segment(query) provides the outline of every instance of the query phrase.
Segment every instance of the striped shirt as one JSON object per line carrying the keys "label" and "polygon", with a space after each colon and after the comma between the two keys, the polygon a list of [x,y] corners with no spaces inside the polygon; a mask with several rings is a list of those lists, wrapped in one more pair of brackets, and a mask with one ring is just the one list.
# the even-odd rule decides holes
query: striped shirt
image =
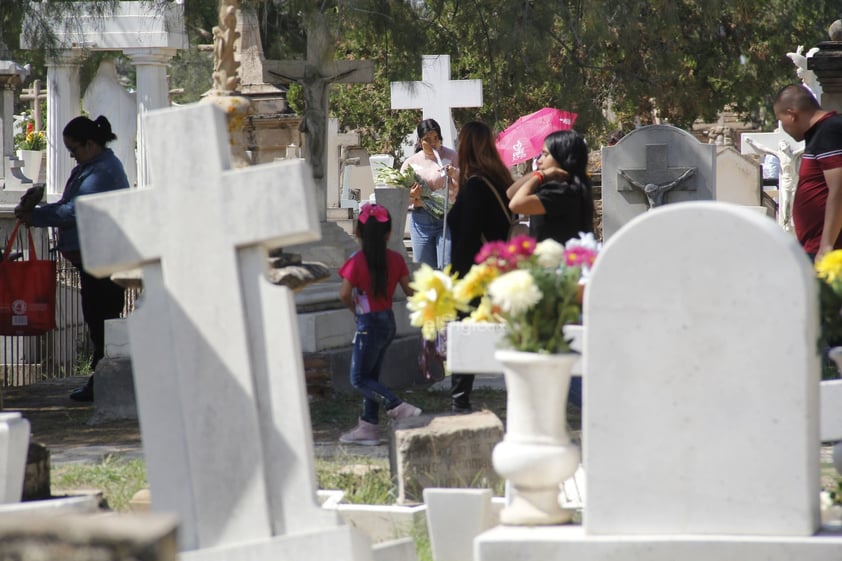
{"label": "striped shirt", "polygon": [[[814,254],[819,251],[823,227],[828,190],[823,171],[842,167],[842,116],[830,111],[808,130],[805,135],[805,149],[800,164],[798,183],[793,203],[793,216],[797,238],[807,253]],[[842,249],[842,231],[834,244],[835,249]]]}

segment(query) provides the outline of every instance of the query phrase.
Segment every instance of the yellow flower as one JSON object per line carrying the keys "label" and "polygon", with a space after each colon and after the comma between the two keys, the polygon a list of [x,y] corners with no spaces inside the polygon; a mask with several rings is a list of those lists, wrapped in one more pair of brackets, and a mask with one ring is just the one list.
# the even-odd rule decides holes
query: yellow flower
{"label": "yellow flower", "polygon": [[470,316],[463,321],[467,323],[485,323],[483,322],[498,323],[503,319],[497,314],[496,314],[493,306],[488,296],[486,294],[481,300],[477,308],[472,312]]}
{"label": "yellow flower", "polygon": [[832,285],[842,279],[842,250],[834,250],[827,253],[815,264],[815,268],[819,277]]}
{"label": "yellow flower", "polygon": [[462,280],[458,282],[454,289],[454,297],[460,302],[466,305],[474,299],[485,294],[488,286],[493,280],[499,276],[499,272],[497,268],[486,264],[480,264],[472,267]]}
{"label": "yellow flower", "polygon": [[407,307],[411,312],[410,317],[411,325],[421,328],[423,337],[427,340],[435,340],[438,332],[442,330],[447,322],[455,320],[458,311],[464,309],[463,305],[456,300],[453,295],[453,290],[456,274],[451,275],[449,267],[442,271],[438,271],[423,263],[415,273],[411,285],[415,292],[408,300]]}

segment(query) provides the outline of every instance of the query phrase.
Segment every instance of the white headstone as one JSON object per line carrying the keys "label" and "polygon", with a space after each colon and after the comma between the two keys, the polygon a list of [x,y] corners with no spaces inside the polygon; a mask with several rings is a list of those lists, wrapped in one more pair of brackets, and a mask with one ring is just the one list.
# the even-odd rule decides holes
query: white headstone
{"label": "white headstone", "polygon": [[119,83],[116,70],[116,65],[112,59],[107,59],[102,61],[94,79],[88,87],[82,99],[82,106],[92,120],[102,114],[108,119],[118,139],[109,145],[124,166],[130,185],[136,185],[137,179],[137,164],[135,150],[137,127],[137,109],[136,94],[130,93]]}
{"label": "white headstone", "polygon": [[481,107],[483,103],[482,81],[477,79],[469,80],[451,80],[450,55],[422,55],[422,80],[418,82],[391,82],[391,109],[423,109],[423,119],[435,119],[441,127],[444,146],[456,148],[456,132],[451,114],[451,108],[470,107]]}
{"label": "white headstone", "polygon": [[329,118],[327,134],[327,208],[345,207],[343,199],[348,199],[343,189],[343,179],[339,171],[343,168],[341,157],[343,152],[342,147],[359,145],[360,139],[359,132],[339,132],[339,123],[337,118]]}
{"label": "white headstone", "polygon": [[668,207],[635,220],[606,244],[595,267],[586,294],[584,323],[587,327],[584,352],[585,386],[583,433],[587,435],[584,460],[588,492],[584,525],[588,534],[741,534],[765,536],[810,536],[818,529],[819,372],[816,282],[809,261],[798,243],[767,219],[737,206],[698,203]]}
{"label": "white headstone", "polygon": [[602,162],[603,232],[607,240],[632,219],[647,210],[667,204],[698,200],[714,200],[716,191],[715,160],[716,145],[700,143],[690,133],[669,125],[651,125],[636,129],[624,137],[615,145],[602,148]]}
{"label": "white headstone", "polygon": [[11,503],[16,503],[21,500],[24,483],[30,435],[30,422],[22,417],[20,412],[0,412],[0,504]]}
{"label": "white headstone", "polygon": [[746,208],[707,201],[670,206],[637,218],[607,242],[595,266],[585,296],[583,447],[587,491],[582,526],[535,528],[496,528],[478,537],[473,547],[476,561],[603,561],[630,560],[663,561],[830,561],[840,558],[842,538],[838,531],[819,529],[819,379],[817,287],[811,265],[796,240],[771,221]]}
{"label": "white headstone", "polygon": [[280,162],[232,170],[224,112],[208,103],[150,112],[143,117],[150,142],[151,188],[88,197],[76,204],[85,267],[97,276],[142,266],[145,304],[129,318],[129,336],[147,468],[155,511],[176,512],[181,521],[179,537],[184,560],[255,559],[370,559],[370,546],[350,528],[339,527],[336,516],[320,509],[315,498],[313,447],[294,300],[290,291],[266,281],[267,249],[318,238],[318,221],[311,170],[303,161]]}
{"label": "white headstone", "polygon": [[760,207],[761,202],[762,180],[760,166],[754,161],[742,155],[732,146],[717,147],[716,166],[716,200],[746,206]]}

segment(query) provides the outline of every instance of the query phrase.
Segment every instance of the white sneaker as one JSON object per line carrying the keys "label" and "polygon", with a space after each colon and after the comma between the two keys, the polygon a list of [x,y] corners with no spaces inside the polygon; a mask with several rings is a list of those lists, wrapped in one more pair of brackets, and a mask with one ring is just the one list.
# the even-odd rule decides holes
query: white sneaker
{"label": "white sneaker", "polygon": [[387,411],[387,415],[393,420],[397,420],[410,417],[418,416],[422,413],[421,409],[406,402],[402,402],[401,404]]}
{"label": "white sneaker", "polygon": [[343,443],[360,445],[375,446],[380,442],[378,426],[359,419],[358,423],[356,427],[340,436],[339,441]]}

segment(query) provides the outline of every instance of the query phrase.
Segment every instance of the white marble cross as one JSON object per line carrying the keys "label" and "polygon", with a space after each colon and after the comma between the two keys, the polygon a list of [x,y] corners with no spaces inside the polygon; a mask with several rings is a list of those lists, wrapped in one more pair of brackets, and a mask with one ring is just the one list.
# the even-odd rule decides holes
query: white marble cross
{"label": "white marble cross", "polygon": [[450,55],[422,55],[422,80],[418,82],[391,82],[391,109],[423,109],[423,119],[435,119],[441,127],[444,145],[456,149],[456,133],[451,114],[451,108],[472,107],[481,107],[483,103],[482,81],[477,79],[469,80],[451,80]]}
{"label": "white marble cross", "polygon": [[89,271],[99,276],[135,267],[143,267],[144,303],[129,319],[129,336],[153,510],[179,515],[181,560],[279,559],[278,550],[305,535],[328,544],[329,558],[353,559],[350,530],[316,505],[312,439],[295,305],[290,290],[270,284],[265,278],[267,249],[318,239],[319,229],[310,167],[299,159],[232,170],[224,112],[209,104],[154,111],[144,115],[151,166],[151,188],[87,197],[78,202],[77,211],[84,264]]}

